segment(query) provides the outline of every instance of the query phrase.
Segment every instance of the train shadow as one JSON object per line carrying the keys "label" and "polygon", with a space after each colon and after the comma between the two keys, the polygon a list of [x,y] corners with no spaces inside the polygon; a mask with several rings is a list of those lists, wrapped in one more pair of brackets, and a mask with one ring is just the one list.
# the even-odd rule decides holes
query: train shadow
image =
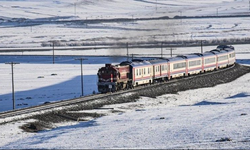
{"label": "train shadow", "polygon": [[200,102],[199,102],[193,105],[193,106],[197,106],[208,105],[218,105],[223,104],[227,104],[229,103],[217,102],[212,102],[206,101],[202,101]]}
{"label": "train shadow", "polygon": [[[73,78],[70,80],[56,84],[48,86],[30,90],[25,91],[21,91],[15,92],[15,108],[17,109],[34,106],[39,105],[46,103],[63,100],[71,99],[81,97],[81,76],[76,76],[78,77]],[[93,94],[93,93],[98,91],[97,86],[97,75],[84,75],[83,78],[84,82],[83,87],[84,95],[88,95]],[[12,93],[10,93],[6,94],[0,95],[0,112],[12,110],[13,106]]]}
{"label": "train shadow", "polygon": [[240,64],[245,64],[250,65],[250,59],[236,59],[236,62]]}
{"label": "train shadow", "polygon": [[225,98],[228,99],[240,98],[249,97],[250,95],[250,94],[246,93],[242,92],[244,93],[241,93]]}
{"label": "train shadow", "polygon": [[182,106],[200,106],[213,105],[217,105],[230,104],[235,103],[233,102],[228,103],[226,102],[218,102],[206,101],[202,101],[197,103],[196,103],[192,105],[179,105]]}
{"label": "train shadow", "polygon": [[[83,61],[83,64],[99,64],[112,63],[116,62],[118,63],[126,60],[127,58],[123,56],[116,56],[112,57],[108,56],[55,56],[54,59],[54,63],[57,64],[77,64],[81,63],[77,60],[76,59],[80,57],[84,57],[86,60]],[[9,62],[10,60],[15,62],[22,63],[43,64],[52,64],[53,62],[53,57],[51,56],[42,56],[24,55],[0,55],[0,63],[2,63]]]}
{"label": "train shadow", "polygon": [[[113,52],[111,56],[68,56],[67,55],[63,56],[55,56],[54,59],[55,64],[77,64],[81,63],[77,60],[76,59],[80,57],[84,57],[86,60],[83,61],[83,64],[94,64],[117,63],[117,64],[123,61],[127,61],[127,57],[123,56],[118,56],[121,55],[119,50],[118,52],[117,50],[117,56],[112,56],[113,55]],[[10,62],[10,60],[14,62],[23,63],[42,64],[52,64],[53,62],[53,57],[51,56],[46,56],[22,55],[0,55],[0,63],[3,63]],[[152,57],[136,57],[139,59],[152,59]]]}

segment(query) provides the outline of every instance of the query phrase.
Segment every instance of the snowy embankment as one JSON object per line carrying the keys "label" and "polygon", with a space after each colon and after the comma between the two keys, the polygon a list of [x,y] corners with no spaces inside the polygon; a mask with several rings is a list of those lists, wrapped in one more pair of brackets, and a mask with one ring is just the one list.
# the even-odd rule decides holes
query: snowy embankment
{"label": "snowy embankment", "polygon": [[[182,92],[160,96],[155,99],[143,97],[136,103],[131,103],[105,106],[127,112],[103,117],[90,121],[81,123],[71,126],[64,126],[56,129],[33,134],[23,132],[16,127],[22,122],[3,125],[1,127],[2,131],[1,136],[1,148],[249,148],[250,137],[249,132],[249,124],[250,120],[248,116],[250,114],[249,105],[249,101],[250,75],[248,74],[230,83],[219,85],[215,87],[191,90]],[[232,141],[218,142],[222,138],[228,138]],[[9,130],[4,130],[6,128]]]}

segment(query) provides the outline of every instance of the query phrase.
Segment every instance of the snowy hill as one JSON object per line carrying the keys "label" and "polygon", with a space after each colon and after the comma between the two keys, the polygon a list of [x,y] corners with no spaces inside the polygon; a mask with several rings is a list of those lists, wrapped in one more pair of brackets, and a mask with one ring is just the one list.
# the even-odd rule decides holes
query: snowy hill
{"label": "snowy hill", "polygon": [[[217,1],[216,0],[208,1],[195,0],[189,1],[179,0],[175,1],[159,0],[125,0],[99,0],[95,1],[87,0],[79,0],[69,1],[63,0],[53,1],[47,0],[43,1],[31,0],[16,0],[12,1],[2,0],[0,2],[0,48],[20,47],[24,48],[50,46],[52,40],[60,41],[60,46],[84,46],[89,43],[99,45],[105,43],[110,43],[115,44],[119,42],[145,42],[160,41],[203,40],[210,40],[236,38],[245,38],[249,36],[249,19],[239,18],[189,19],[152,19],[159,17],[167,17],[172,18],[176,16],[219,16],[242,15],[249,15],[248,0],[235,1],[231,0]],[[110,20],[111,19],[123,18],[132,19],[128,21]],[[138,20],[138,18],[146,18],[149,20]]]}

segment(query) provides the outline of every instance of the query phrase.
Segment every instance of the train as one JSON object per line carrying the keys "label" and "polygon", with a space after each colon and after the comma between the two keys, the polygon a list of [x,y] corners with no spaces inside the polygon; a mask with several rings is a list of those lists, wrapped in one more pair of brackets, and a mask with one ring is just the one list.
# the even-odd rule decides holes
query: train
{"label": "train", "polygon": [[133,87],[167,81],[175,78],[179,78],[207,72],[214,71],[231,66],[235,63],[236,60],[234,47],[230,45],[219,45],[215,49],[202,53],[195,53],[184,55],[177,55],[176,57],[166,58],[158,58],[146,60],[142,59],[133,59],[130,61],[124,61],[117,65],[107,64],[99,69],[97,74],[98,78],[98,91],[101,93],[115,92],[121,90],[135,88]]}

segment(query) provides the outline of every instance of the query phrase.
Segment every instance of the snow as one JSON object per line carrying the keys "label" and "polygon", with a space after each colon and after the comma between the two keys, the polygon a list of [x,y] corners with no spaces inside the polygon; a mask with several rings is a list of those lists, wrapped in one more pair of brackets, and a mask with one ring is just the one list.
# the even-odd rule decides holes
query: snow
{"label": "snow", "polygon": [[[27,48],[41,47],[42,44],[48,44],[48,41],[56,40],[61,41],[61,46],[70,45],[80,46],[89,43],[107,43],[111,42],[115,44],[118,42],[141,42],[164,41],[189,40],[210,40],[228,38],[242,38],[249,37],[249,18],[231,18],[195,19],[147,20],[124,22],[105,22],[101,21],[96,23],[88,23],[84,21],[98,19],[130,18],[128,19],[160,17],[167,16],[171,18],[178,15],[187,16],[217,16],[217,9],[220,16],[236,14],[249,15],[248,0],[235,1],[231,0],[218,1],[214,0],[208,2],[199,0],[186,1],[180,0],[175,1],[151,0],[146,1],[140,0],[131,0],[124,2],[124,0],[99,0],[94,2],[89,0],[68,1],[64,0],[56,1],[43,1],[43,3],[35,0],[26,1],[26,0],[19,1],[1,1],[0,8],[0,12],[5,15],[0,15],[0,48],[16,48],[20,47]],[[58,23],[54,21],[68,21],[73,20],[72,22],[66,22]],[[76,4],[76,14],[75,15],[75,2]],[[24,21],[21,19],[28,19],[28,21]],[[48,23],[49,19],[53,22]]]}
{"label": "snow", "polygon": [[[27,133],[18,128],[22,125],[36,120],[27,120],[3,124],[0,125],[0,149],[31,149],[35,148],[48,149],[77,149],[82,148],[95,149],[106,148],[167,149],[171,148],[234,149],[250,149],[249,118],[250,74],[247,74],[232,82],[215,86],[216,87],[198,89],[163,95],[156,98],[140,97],[139,102],[104,106],[104,109],[78,112],[92,112],[101,113],[107,115],[96,119],[86,118],[91,121],[81,122],[70,122],[55,124],[57,128],[36,133]],[[100,0],[96,1],[84,0],[67,1],[63,0],[54,1],[46,0],[42,2],[34,0],[0,0],[0,44],[1,50],[5,50],[9,47],[14,48],[24,48],[31,49],[41,47],[41,43],[53,40],[62,40],[79,43],[90,42],[113,42],[112,38],[120,38],[122,42],[137,41],[171,40],[208,40],[228,38],[242,38],[249,37],[249,18],[239,18],[163,20],[151,21],[145,20],[125,23],[119,22],[102,23],[85,25],[74,22],[66,24],[43,24],[32,26],[18,26],[20,22],[7,22],[16,18],[26,18],[34,21],[41,20],[45,22],[50,19],[59,20],[128,18],[145,18],[182,15],[189,16],[216,15],[217,11],[221,15],[249,14],[248,0],[225,0],[221,1],[215,0],[206,1],[196,0],[189,1],[179,0],[172,1],[156,0],[131,0],[124,2],[124,0]],[[126,49],[105,49],[84,51],[80,50],[72,50],[78,46],[74,46],[71,50],[56,50],[55,64],[52,64],[52,51],[21,52],[0,52],[0,112],[12,109],[11,72],[10,66],[4,63],[13,61],[21,63],[14,66],[16,103],[18,108],[28,107],[41,104],[50,100],[50,102],[78,97],[81,95],[80,80],[80,62],[74,59],[80,57],[89,58],[83,62],[84,82],[84,95],[88,95],[97,90],[97,70],[106,63],[117,63],[126,60]],[[237,62],[244,65],[250,65],[249,45],[233,45],[236,50]],[[129,53],[147,57],[160,56],[161,49],[157,48],[145,49],[129,49]],[[200,47],[192,47],[188,48],[177,48],[173,55],[200,52]],[[1,119],[0,123],[14,119],[26,117],[26,115],[16,117]],[[233,141],[217,142],[221,138],[229,138]],[[204,51],[212,50],[214,46],[203,47]],[[166,47],[163,53],[169,57],[169,52]],[[121,57],[110,57],[110,55],[121,55]],[[112,113],[112,110],[117,110],[117,113]],[[76,14],[74,8],[76,2]]]}
{"label": "snow", "polygon": [[[64,126],[50,131],[45,131],[16,140],[7,144],[3,144],[1,148],[47,148],[51,149],[55,148],[59,149],[78,148],[88,148],[92,149],[101,148],[155,148],[159,149],[172,148],[249,148],[249,103],[249,77],[249,73],[233,82],[216,86],[217,87],[192,90],[177,93],[177,95],[171,94],[160,96],[156,99],[142,97],[139,102],[107,106],[126,112],[103,117],[87,122],[82,122],[72,126]],[[233,142],[215,142],[226,137],[231,138]],[[241,115],[245,113],[246,115]]]}
{"label": "snow", "polygon": [[[89,118],[84,118],[91,120],[84,122],[71,122],[59,124],[55,124],[55,129],[43,131],[38,133],[26,133],[19,129],[19,126],[31,120],[8,123],[0,126],[1,130],[1,139],[0,147],[4,149],[29,148],[69,149],[74,148],[87,148],[91,149],[104,148],[155,148],[159,149],[174,148],[249,148],[249,116],[250,75],[247,74],[230,83],[218,85],[215,87],[198,89],[181,92],[177,94],[169,94],[160,96],[155,99],[146,97],[141,97],[139,102],[104,106],[104,109],[78,112],[94,112],[108,115],[97,119]],[[69,97],[74,95],[68,94],[64,95],[63,92],[69,92],[73,89],[78,89],[78,95],[81,93],[79,87],[72,86],[71,81],[74,76],[79,76],[79,69],[80,65],[71,61],[74,64],[64,64],[36,63],[32,62],[32,56],[30,56],[31,63],[23,63],[15,66],[15,70],[17,74],[24,74],[21,76],[16,76],[16,83],[21,82],[15,86],[20,87],[23,95],[27,95],[27,93],[41,95],[43,91],[47,96],[56,93],[59,99],[63,97]],[[250,64],[247,45],[235,45],[237,56],[237,62],[246,65]],[[103,64],[88,64],[84,64],[85,71],[85,75],[94,75],[96,71]],[[29,87],[25,78],[33,78],[36,87]],[[58,92],[48,92],[58,85],[67,85],[65,89],[59,88]],[[0,74],[10,71],[10,65],[0,64],[5,68]],[[217,142],[221,138],[229,138],[233,141]],[[7,93],[7,87],[10,76],[8,81],[4,81],[5,88],[0,88]],[[30,104],[35,100],[36,96],[32,96],[33,100],[21,100]],[[38,79],[37,75],[44,75],[45,78]],[[96,85],[89,85],[88,88],[96,88]],[[58,76],[49,75],[56,72]],[[119,113],[112,113],[111,109],[116,111]],[[5,109],[1,102],[1,109]],[[32,71],[23,71],[25,68]],[[46,57],[40,60],[46,61]],[[69,80],[69,84],[63,84]],[[39,102],[39,96],[36,100]],[[46,98],[44,101],[50,100]],[[10,102],[10,110],[12,103]],[[205,49],[210,49],[206,46]]]}

